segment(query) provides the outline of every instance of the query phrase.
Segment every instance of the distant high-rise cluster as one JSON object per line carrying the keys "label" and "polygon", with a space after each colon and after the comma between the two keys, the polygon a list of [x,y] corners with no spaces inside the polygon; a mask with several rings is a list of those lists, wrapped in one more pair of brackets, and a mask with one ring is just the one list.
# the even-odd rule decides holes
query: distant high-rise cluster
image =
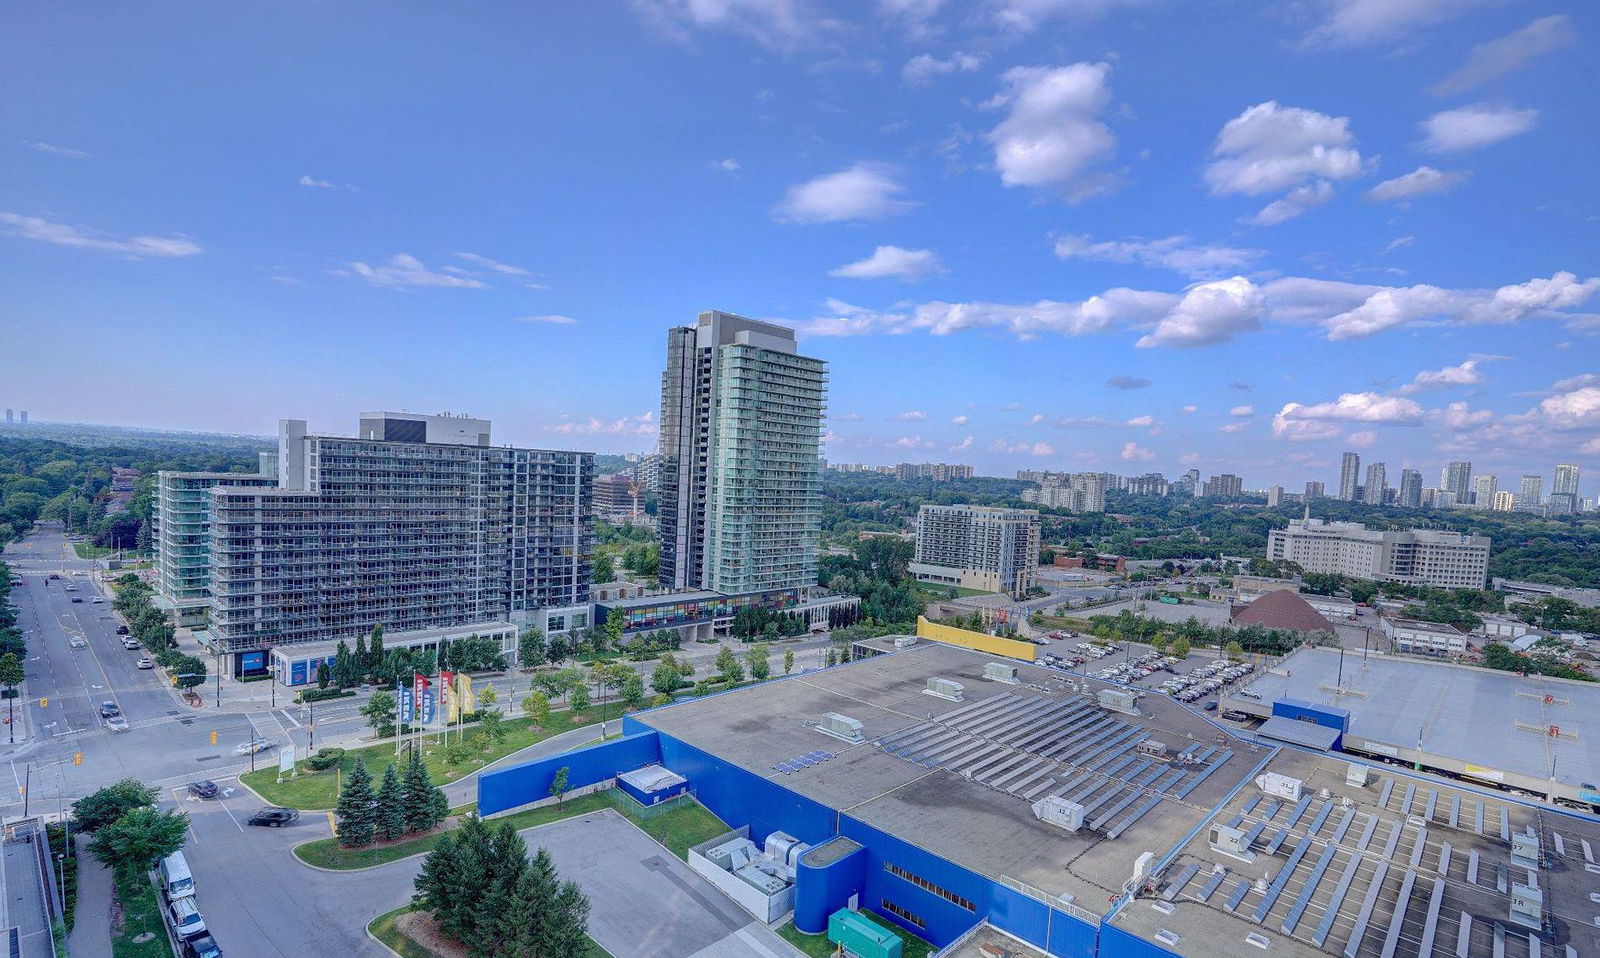
{"label": "distant high-rise cluster", "polygon": [[1042,473],[1037,480],[1038,485],[1023,491],[1022,499],[1052,508],[1064,509],[1076,512],[1105,512],[1105,498],[1108,488],[1114,488],[1116,477],[1101,473]]}
{"label": "distant high-rise cluster", "polygon": [[832,463],[823,465],[826,470],[843,473],[862,473],[867,472],[890,476],[902,480],[930,480],[940,482],[962,479],[971,479],[974,475],[974,467],[966,464],[932,463],[904,463],[874,466],[858,463]]}

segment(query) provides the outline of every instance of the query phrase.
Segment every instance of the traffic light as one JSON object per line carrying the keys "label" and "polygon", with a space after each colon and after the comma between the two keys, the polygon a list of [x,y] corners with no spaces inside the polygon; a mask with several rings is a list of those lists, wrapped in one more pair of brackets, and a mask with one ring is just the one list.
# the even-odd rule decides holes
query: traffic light
{"label": "traffic light", "polygon": [[216,730],[212,730],[209,737],[211,745],[216,745],[218,740],[218,734]]}
{"label": "traffic light", "polygon": [[74,753],[73,760],[73,764],[76,766],[81,766],[83,762],[83,754],[80,750]]}

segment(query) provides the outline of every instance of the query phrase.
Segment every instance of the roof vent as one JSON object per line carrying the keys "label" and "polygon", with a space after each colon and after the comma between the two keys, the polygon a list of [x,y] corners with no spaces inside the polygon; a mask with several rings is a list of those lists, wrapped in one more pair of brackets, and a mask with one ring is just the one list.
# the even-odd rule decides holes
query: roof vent
{"label": "roof vent", "polygon": [[1102,689],[1098,694],[1098,699],[1100,706],[1109,710],[1130,715],[1141,715],[1137,705],[1137,693],[1130,690],[1118,688]]}
{"label": "roof vent", "polygon": [[903,635],[894,637],[893,643],[896,648],[908,648],[914,646],[917,642],[917,636]]}
{"label": "roof vent", "polygon": [[964,701],[964,685],[951,679],[936,677],[930,677],[927,681],[927,686],[923,693],[951,701]]}
{"label": "roof vent", "polygon": [[830,712],[824,714],[818,729],[826,734],[853,744],[864,742],[863,727],[860,721],[838,713]]}
{"label": "roof vent", "polygon": [[1151,907],[1155,910],[1166,915],[1171,915],[1175,910],[1175,905],[1170,902],[1156,900],[1151,903]]}
{"label": "roof vent", "polygon": [[1084,826],[1085,809],[1082,804],[1070,801],[1059,796],[1051,796],[1032,804],[1032,811],[1039,820],[1062,828],[1071,832],[1076,832]]}
{"label": "roof vent", "polygon": [[1270,945],[1270,939],[1258,933],[1252,932],[1246,936],[1245,941],[1249,944],[1262,949],[1267,949]]}
{"label": "roof vent", "polygon": [[1181,937],[1177,934],[1167,929],[1159,929],[1153,936],[1154,940],[1163,945],[1169,947],[1177,944]]}

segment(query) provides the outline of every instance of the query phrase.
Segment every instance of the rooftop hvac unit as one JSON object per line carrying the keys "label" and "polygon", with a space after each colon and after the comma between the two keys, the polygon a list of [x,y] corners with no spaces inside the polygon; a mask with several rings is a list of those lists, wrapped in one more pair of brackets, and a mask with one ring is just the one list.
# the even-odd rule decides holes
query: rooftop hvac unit
{"label": "rooftop hvac unit", "polygon": [[1136,751],[1142,756],[1161,761],[1168,761],[1171,756],[1169,748],[1166,743],[1153,739],[1146,739],[1137,744]]}
{"label": "rooftop hvac unit", "polygon": [[1273,772],[1268,772],[1256,778],[1255,782],[1265,793],[1291,801],[1298,802],[1302,796],[1303,782],[1299,779]]}
{"label": "rooftop hvac unit", "polygon": [[894,644],[896,648],[907,648],[913,646],[917,643],[917,636],[897,636],[894,640]]}
{"label": "rooftop hvac unit", "polygon": [[787,887],[789,883],[779,877],[771,875],[752,865],[740,869],[735,873],[737,877],[768,896],[776,895]]}
{"label": "rooftop hvac unit", "polygon": [[1224,825],[1216,824],[1211,826],[1209,838],[1211,848],[1216,852],[1247,861],[1254,861],[1255,855],[1248,848],[1244,830]]}
{"label": "rooftop hvac unit", "polygon": [[1051,796],[1034,803],[1031,807],[1034,814],[1041,821],[1075,833],[1083,827],[1085,818],[1085,809],[1082,804],[1070,801],[1058,796]]}
{"label": "rooftop hvac unit", "polygon": [[1542,890],[1534,886],[1513,882],[1511,888],[1511,896],[1509,914],[1511,920],[1526,927],[1542,929],[1542,907],[1543,895]]}
{"label": "rooftop hvac unit", "polygon": [[1511,861],[1518,866],[1529,869],[1539,869],[1541,865],[1541,851],[1540,842],[1537,836],[1524,833],[1514,833],[1511,837]]}
{"label": "rooftop hvac unit", "polygon": [[825,733],[852,743],[859,743],[864,741],[862,722],[835,712],[824,713],[819,729]]}
{"label": "rooftop hvac unit", "polygon": [[983,676],[987,680],[1014,684],[1018,684],[1017,667],[999,662],[992,662],[985,665]]}
{"label": "rooftop hvac unit", "polygon": [[1347,769],[1346,780],[1347,785],[1359,788],[1365,787],[1370,777],[1370,767],[1355,763],[1350,763]]}
{"label": "rooftop hvac unit", "polygon": [[799,843],[798,839],[782,831],[774,831],[767,836],[764,846],[764,852],[766,856],[782,863],[787,863],[788,855],[791,849]]}
{"label": "rooftop hvac unit", "polygon": [[931,677],[927,680],[927,684],[924,693],[952,701],[964,701],[964,685],[951,679]]}
{"label": "rooftop hvac unit", "polygon": [[1125,714],[1134,715],[1141,714],[1137,706],[1137,693],[1130,690],[1115,688],[1101,690],[1098,694],[1098,699],[1100,706],[1109,710]]}

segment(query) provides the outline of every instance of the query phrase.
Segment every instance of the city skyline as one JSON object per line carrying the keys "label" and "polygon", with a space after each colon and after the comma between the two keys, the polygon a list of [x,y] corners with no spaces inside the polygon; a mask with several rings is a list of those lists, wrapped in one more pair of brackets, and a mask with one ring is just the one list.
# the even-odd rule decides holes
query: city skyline
{"label": "city skyline", "polygon": [[[1422,15],[1403,3],[1372,21],[1342,17],[1331,0],[1275,15],[1216,17],[1179,6],[1105,5],[1096,16],[1003,0],[975,12],[934,4],[581,5],[552,11],[389,11],[382,36],[361,36],[336,12],[11,10],[3,76],[34,93],[12,114],[0,203],[0,275],[10,289],[4,401],[44,419],[270,434],[275,402],[238,384],[288,383],[321,429],[375,405],[472,410],[518,444],[623,451],[647,448],[655,435],[655,330],[710,308],[797,327],[803,352],[828,358],[834,377],[826,455],[839,461],[960,460],[997,475],[1023,469],[1234,472],[1262,484],[1334,475],[1343,448],[1428,475],[1439,461],[1466,457],[1503,476],[1559,460],[1600,472],[1600,370],[1594,367],[1592,221],[1600,196],[1581,166],[1595,139],[1577,79],[1594,74],[1595,11],[1466,4]],[[90,377],[62,390],[55,362],[67,358],[128,376]],[[175,65],[213,62],[226,53],[227,83],[193,84]],[[370,80],[359,102],[338,91],[351,69]],[[395,52],[446,35],[424,61]]]}

